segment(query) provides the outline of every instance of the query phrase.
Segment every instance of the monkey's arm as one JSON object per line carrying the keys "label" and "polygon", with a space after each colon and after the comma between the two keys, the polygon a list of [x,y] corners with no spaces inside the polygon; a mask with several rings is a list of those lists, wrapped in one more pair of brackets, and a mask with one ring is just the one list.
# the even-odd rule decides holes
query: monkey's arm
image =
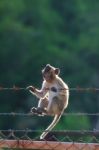
{"label": "monkey's arm", "polygon": [[43,81],[42,87],[41,90],[39,90],[36,88],[32,86],[29,86],[28,88],[30,92],[34,95],[35,95],[39,98],[44,98],[46,95],[48,91],[48,86],[46,82],[47,81]]}

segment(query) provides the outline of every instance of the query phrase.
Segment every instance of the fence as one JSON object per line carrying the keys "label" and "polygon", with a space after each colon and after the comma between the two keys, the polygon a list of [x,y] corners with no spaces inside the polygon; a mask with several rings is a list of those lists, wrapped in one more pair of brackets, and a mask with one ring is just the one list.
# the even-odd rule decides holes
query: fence
{"label": "fence", "polygon": [[[47,137],[46,139],[41,141],[39,138],[39,135],[44,131],[40,130],[34,130],[28,129],[18,130],[10,129],[8,130],[0,130],[0,148],[7,148],[11,150],[16,148],[19,149],[27,149],[46,150],[99,150],[99,131],[97,130],[92,130],[94,131],[88,130],[67,130],[55,130],[51,132],[50,133]],[[0,116],[14,116],[12,117],[19,116],[31,116],[31,114],[17,113],[13,113],[0,113]],[[94,114],[82,113],[70,113],[66,114],[66,112],[64,115],[76,115],[80,116],[84,115],[95,116],[95,115],[99,116],[99,114],[98,113]]]}
{"label": "fence", "polygon": [[[99,150],[99,131],[97,130],[69,130],[55,130],[49,134],[48,135],[45,140],[40,141],[39,136],[43,131],[39,130],[24,129],[22,130],[8,129],[10,130],[0,130],[0,148],[14,149],[26,149],[45,150]],[[86,92],[90,91],[94,92],[99,91],[99,88],[85,88],[78,87],[74,88],[70,88],[69,90],[74,91],[81,92],[86,91]],[[33,115],[31,114],[17,113],[11,112],[13,113],[0,113],[0,116],[9,116],[7,117],[14,116],[12,117],[18,116],[22,116],[20,117],[27,116],[27,117]],[[62,115],[67,115],[80,116],[84,115],[91,116],[99,116],[99,113],[90,114],[86,113],[65,113]],[[26,90],[26,88],[22,88],[14,86],[12,88],[8,88],[0,87],[0,91],[5,90],[12,90],[16,91],[21,90]],[[67,90],[69,89],[60,89],[63,90]]]}
{"label": "fence", "polygon": [[[0,143],[0,148],[7,148],[11,149],[15,148],[24,149],[32,149],[49,150],[99,150],[99,131],[54,131],[50,133],[54,136],[52,136],[47,140],[41,141],[37,140],[40,138],[36,137],[33,140],[29,135],[30,133],[34,134],[36,132],[42,132],[40,131],[35,131],[27,129],[28,130],[1,130],[0,133],[0,138],[1,136]],[[76,141],[73,140],[72,136],[78,137],[79,135],[79,139]],[[61,138],[61,140],[57,138],[56,139],[57,135],[61,136],[64,135],[64,138]],[[84,138],[87,138],[90,137],[86,142],[84,142]],[[21,137],[17,135],[21,133]]]}

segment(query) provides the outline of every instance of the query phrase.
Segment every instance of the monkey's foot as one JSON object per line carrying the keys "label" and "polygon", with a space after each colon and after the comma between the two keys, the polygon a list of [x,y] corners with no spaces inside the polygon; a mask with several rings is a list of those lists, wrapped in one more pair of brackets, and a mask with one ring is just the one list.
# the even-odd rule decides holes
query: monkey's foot
{"label": "monkey's foot", "polygon": [[40,116],[44,116],[43,108],[39,107],[37,109],[37,114]]}
{"label": "monkey's foot", "polygon": [[37,114],[37,108],[33,107],[31,110],[31,113],[36,114]]}
{"label": "monkey's foot", "polygon": [[43,116],[44,116],[44,115],[41,108],[40,107],[36,108],[34,106],[31,110],[31,113],[36,115]]}

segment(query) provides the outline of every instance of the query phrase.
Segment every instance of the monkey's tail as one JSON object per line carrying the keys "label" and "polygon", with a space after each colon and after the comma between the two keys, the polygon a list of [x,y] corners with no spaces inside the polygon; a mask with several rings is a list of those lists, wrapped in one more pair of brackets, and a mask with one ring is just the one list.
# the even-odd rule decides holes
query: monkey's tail
{"label": "monkey's tail", "polygon": [[41,134],[40,139],[44,139],[47,134],[51,131],[58,122],[59,121],[62,114],[58,114],[60,115],[55,115],[55,116],[52,122],[45,131]]}

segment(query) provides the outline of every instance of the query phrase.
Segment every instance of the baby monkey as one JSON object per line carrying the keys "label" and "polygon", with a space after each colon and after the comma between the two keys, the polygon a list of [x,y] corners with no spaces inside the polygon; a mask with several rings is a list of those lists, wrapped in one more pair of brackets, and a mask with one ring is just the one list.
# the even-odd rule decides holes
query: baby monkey
{"label": "baby monkey", "polygon": [[39,90],[32,86],[27,87],[27,88],[31,93],[35,95],[39,98],[40,98],[37,108],[33,107],[31,110],[31,112],[39,115],[50,115],[54,116],[54,118],[52,122],[45,131],[41,134],[40,139],[44,139],[48,132],[52,130],[52,128],[56,125],[68,104],[69,94],[69,89],[68,87],[60,77],[59,78],[60,69],[54,67],[49,64],[48,63],[42,71],[42,74],[44,79],[41,90]]}

